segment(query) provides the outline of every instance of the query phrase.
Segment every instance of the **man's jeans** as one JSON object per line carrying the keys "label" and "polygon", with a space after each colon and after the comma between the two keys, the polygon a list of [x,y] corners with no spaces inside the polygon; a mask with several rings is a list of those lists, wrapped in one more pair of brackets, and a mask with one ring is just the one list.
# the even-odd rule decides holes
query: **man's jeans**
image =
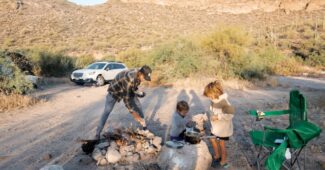
{"label": "man's jeans", "polygon": [[[113,109],[115,105],[116,101],[113,96],[109,93],[108,93],[106,97],[106,99],[104,111],[100,119],[99,123],[97,127],[96,136],[99,136],[108,118],[108,117]],[[127,109],[134,111],[139,114],[140,117],[144,118],[144,114],[143,113],[141,104],[138,98],[138,97],[134,96],[136,97],[131,97],[128,99],[130,103],[131,106],[132,107]]]}

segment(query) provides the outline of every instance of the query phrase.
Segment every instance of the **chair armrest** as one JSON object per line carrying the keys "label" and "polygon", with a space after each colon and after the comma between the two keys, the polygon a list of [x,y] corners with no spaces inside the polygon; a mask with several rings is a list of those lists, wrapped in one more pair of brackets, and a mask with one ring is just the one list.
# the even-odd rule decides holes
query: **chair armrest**
{"label": "chair armrest", "polygon": [[[273,116],[277,116],[287,114],[291,113],[290,112],[290,110],[276,110],[274,111],[266,111],[262,113],[264,113],[263,117]],[[259,117],[261,116],[257,113],[258,111],[256,110],[249,110],[249,115],[253,116],[254,117]]]}
{"label": "chair armrest", "polygon": [[266,131],[270,131],[280,133],[286,133],[292,130],[284,129],[280,129],[272,127],[264,126],[264,130]]}

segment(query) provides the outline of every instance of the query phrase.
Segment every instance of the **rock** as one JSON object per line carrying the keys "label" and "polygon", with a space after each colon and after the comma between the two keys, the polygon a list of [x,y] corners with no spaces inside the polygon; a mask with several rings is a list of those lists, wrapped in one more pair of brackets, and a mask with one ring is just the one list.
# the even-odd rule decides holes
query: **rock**
{"label": "rock", "polygon": [[52,159],[52,155],[50,154],[46,154],[41,158],[44,160],[48,160]]}
{"label": "rock", "polygon": [[142,145],[143,148],[145,149],[149,148],[150,145],[149,142],[144,142]]}
{"label": "rock", "polygon": [[48,165],[43,167],[39,170],[64,170],[62,166],[60,165]]}
{"label": "rock", "polygon": [[109,148],[117,149],[118,147],[119,146],[115,143],[117,142],[112,141],[110,144]]}
{"label": "rock", "polygon": [[129,156],[133,155],[133,152],[127,152],[127,154],[125,155]]}
{"label": "rock", "polygon": [[138,152],[142,150],[142,144],[139,142],[138,141],[135,145],[135,152]]}
{"label": "rock", "polygon": [[149,131],[146,135],[147,138],[152,139],[156,136],[152,133],[150,132]]}
{"label": "rock", "polygon": [[100,143],[97,145],[95,146],[98,147],[99,149],[103,149],[106,148],[110,145],[109,142],[102,142],[104,143]]}
{"label": "rock", "polygon": [[127,152],[126,147],[122,146],[121,146],[119,150],[120,154],[123,156],[127,155],[128,151]]}
{"label": "rock", "polygon": [[108,152],[104,149],[101,150],[102,155],[106,155],[106,152]]}
{"label": "rock", "polygon": [[104,166],[109,164],[109,162],[107,161],[108,160],[104,158],[102,159],[97,162],[97,166]]}
{"label": "rock", "polygon": [[140,155],[138,154],[132,154],[134,155],[127,156],[125,159],[126,161],[131,162],[136,162],[140,159]]}
{"label": "rock", "polygon": [[162,139],[162,138],[157,136],[155,137],[154,138],[152,142],[152,144],[158,148],[160,145],[161,147]]}
{"label": "rock", "polygon": [[92,158],[97,161],[101,160],[101,159],[105,157],[103,156],[101,150],[99,148],[95,148],[93,152],[92,153]]}
{"label": "rock", "polygon": [[156,153],[156,149],[152,146],[150,146],[147,150],[146,148],[146,152],[149,154],[153,154]]}
{"label": "rock", "polygon": [[107,151],[106,156],[107,161],[110,163],[117,163],[121,158],[122,157],[120,153],[115,149],[110,147]]}
{"label": "rock", "polygon": [[152,139],[156,136],[148,130],[143,130],[137,129],[136,132],[137,134],[147,137],[147,138]]}
{"label": "rock", "polygon": [[133,152],[135,149],[134,145],[128,145],[130,146],[126,146],[125,149],[125,150],[129,152]]}
{"label": "rock", "polygon": [[162,170],[163,169],[169,169],[190,170],[205,170],[210,168],[212,162],[212,158],[210,153],[208,149],[208,147],[204,141],[202,141],[198,144],[194,145],[185,145],[183,148],[179,149],[175,149],[169,148],[165,146],[162,149],[158,158],[158,163]]}
{"label": "rock", "polygon": [[152,158],[152,155],[145,153],[147,152],[142,151],[140,153],[139,151],[140,159],[143,160],[148,160]]}

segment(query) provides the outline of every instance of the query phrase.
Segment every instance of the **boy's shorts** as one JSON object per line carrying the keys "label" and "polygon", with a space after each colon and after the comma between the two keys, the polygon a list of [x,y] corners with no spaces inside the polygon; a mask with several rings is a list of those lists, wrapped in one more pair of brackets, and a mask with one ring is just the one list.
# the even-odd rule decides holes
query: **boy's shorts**
{"label": "boy's shorts", "polygon": [[[229,139],[229,137],[220,137],[216,136],[217,140],[223,140],[228,141]],[[215,136],[214,134],[213,136]]]}

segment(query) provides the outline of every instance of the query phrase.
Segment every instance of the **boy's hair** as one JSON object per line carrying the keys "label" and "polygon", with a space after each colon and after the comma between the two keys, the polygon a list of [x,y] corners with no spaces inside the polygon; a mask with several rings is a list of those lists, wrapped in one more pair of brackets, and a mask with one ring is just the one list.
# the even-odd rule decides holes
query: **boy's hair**
{"label": "boy's hair", "polygon": [[187,111],[189,111],[189,106],[187,102],[185,101],[179,101],[177,104],[176,109],[178,112]]}
{"label": "boy's hair", "polygon": [[224,94],[222,86],[220,81],[216,80],[216,81],[210,83],[206,86],[204,90],[203,95],[207,97],[212,97],[214,99],[218,99],[221,94],[222,96],[223,92]]}

